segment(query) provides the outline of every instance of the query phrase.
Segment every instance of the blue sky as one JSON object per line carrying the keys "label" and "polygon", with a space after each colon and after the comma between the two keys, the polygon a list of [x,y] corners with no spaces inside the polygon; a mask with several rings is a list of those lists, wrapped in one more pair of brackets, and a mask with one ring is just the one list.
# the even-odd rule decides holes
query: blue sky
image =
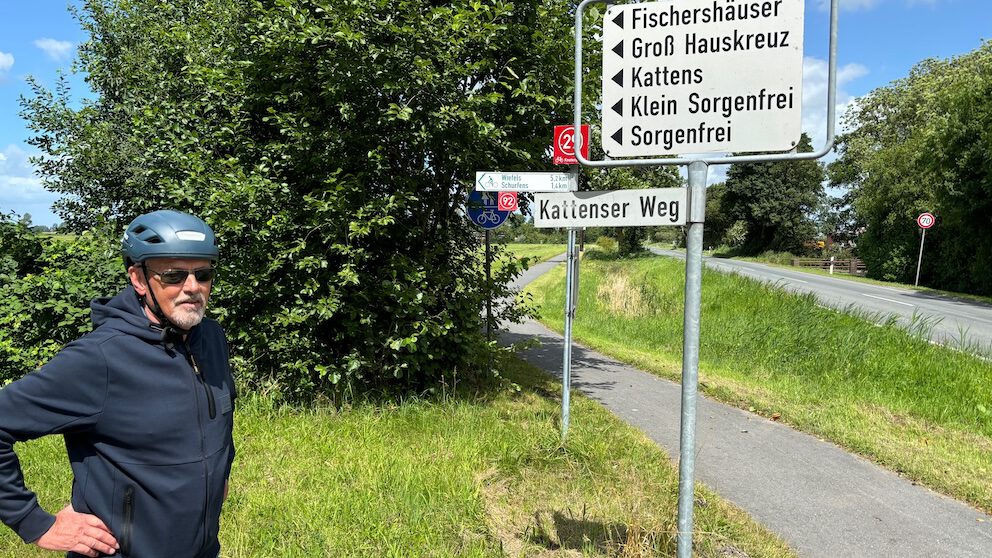
{"label": "blue sky", "polygon": [[[915,63],[929,57],[944,58],[975,50],[983,39],[992,39],[992,3],[987,0],[840,0],[839,71],[838,107],[840,112],[857,97],[906,75]],[[0,0],[0,212],[30,213],[35,224],[51,225],[59,220],[49,209],[56,196],[43,189],[27,158],[37,152],[26,143],[31,133],[19,115],[18,97],[29,92],[25,79],[29,74],[48,87],[53,84],[59,71],[69,73],[76,46],[87,38],[78,23],[69,13],[67,0]],[[806,0],[804,87],[804,127],[820,145],[824,134],[827,43],[827,0]],[[81,75],[69,76],[74,92],[80,95],[87,91]],[[711,181],[720,179],[725,172],[726,166],[711,170]]]}

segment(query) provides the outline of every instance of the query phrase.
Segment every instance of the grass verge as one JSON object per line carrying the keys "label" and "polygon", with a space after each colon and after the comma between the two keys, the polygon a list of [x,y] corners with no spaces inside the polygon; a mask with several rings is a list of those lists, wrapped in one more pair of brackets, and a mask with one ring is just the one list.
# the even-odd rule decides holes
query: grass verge
{"label": "grass verge", "polygon": [[[450,396],[385,405],[358,404],[342,411],[326,408],[299,410],[277,407],[262,398],[244,399],[237,411],[236,438],[240,452],[232,476],[232,491],[222,519],[223,557],[260,557],[367,556],[372,557],[673,556],[678,473],[658,447],[597,404],[575,394],[573,412],[584,419],[572,427],[566,449],[558,445],[558,385],[530,366],[513,359],[504,365],[503,375],[517,385],[506,385],[483,394]],[[783,543],[702,486],[696,493],[696,556],[777,557],[795,556]],[[28,480],[48,510],[60,509],[69,493],[70,478],[60,439],[50,438],[17,445]],[[21,544],[9,530],[0,531],[0,557],[39,557],[52,555]]]}
{"label": "grass verge", "polygon": [[554,256],[564,253],[566,248],[564,245],[552,244],[507,244],[506,249],[520,260],[526,259],[529,266],[531,266],[549,259]]}
{"label": "grass verge", "polygon": [[[778,412],[782,420],[800,429],[838,443],[926,485],[990,512],[992,506],[992,367],[987,361],[928,343],[892,325],[880,325],[857,316],[818,307],[813,297],[784,292],[744,277],[703,270],[700,362],[701,389],[715,398],[768,417]],[[678,381],[681,367],[684,263],[670,258],[648,257],[620,262],[584,260],[578,314],[573,331],[577,341],[638,367]],[[563,270],[557,269],[532,283],[530,289],[544,322],[562,331]]]}

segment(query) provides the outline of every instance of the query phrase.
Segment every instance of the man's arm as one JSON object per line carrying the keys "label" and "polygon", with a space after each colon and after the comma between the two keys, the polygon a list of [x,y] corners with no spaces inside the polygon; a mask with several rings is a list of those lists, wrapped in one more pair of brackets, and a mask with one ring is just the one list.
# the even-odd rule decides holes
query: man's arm
{"label": "man's arm", "polygon": [[[44,366],[0,390],[0,519],[13,530],[26,542],[39,542],[56,524],[56,517],[41,508],[34,493],[26,488],[20,464],[13,450],[14,443],[52,434],[84,430],[93,426],[101,415],[107,391],[107,370],[105,360],[99,348],[93,344],[77,341],[68,345]],[[72,519],[71,514],[65,514],[65,519]]]}

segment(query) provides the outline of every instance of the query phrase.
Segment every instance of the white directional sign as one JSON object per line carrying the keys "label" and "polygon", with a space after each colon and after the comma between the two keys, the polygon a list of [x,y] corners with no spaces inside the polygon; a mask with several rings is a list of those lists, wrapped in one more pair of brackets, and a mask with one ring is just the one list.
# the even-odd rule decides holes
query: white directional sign
{"label": "white directional sign", "polygon": [[610,157],[669,155],[691,153],[724,152],[788,151],[796,146],[801,134],[801,120],[804,0],[673,0],[610,5],[605,15],[603,38],[603,149]]}
{"label": "white directional sign", "polygon": [[682,225],[686,223],[687,192],[685,188],[650,189],[536,194],[533,207],[535,228],[545,228],[635,226],[647,226]]}
{"label": "white directional sign", "polygon": [[552,172],[512,172],[476,171],[476,191],[483,191],[548,192],[563,192],[574,191],[578,189],[577,176],[568,173]]}

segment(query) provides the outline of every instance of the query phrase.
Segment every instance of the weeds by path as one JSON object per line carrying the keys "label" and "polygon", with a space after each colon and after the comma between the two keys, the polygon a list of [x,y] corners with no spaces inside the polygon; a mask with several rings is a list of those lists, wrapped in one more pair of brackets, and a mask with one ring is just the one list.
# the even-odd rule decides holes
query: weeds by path
{"label": "weeds by path", "polygon": [[[577,395],[573,396],[572,425],[568,447],[558,447],[559,387],[542,373],[515,359],[501,367],[508,382],[481,394],[457,394],[386,404],[358,404],[342,410],[327,408],[294,409],[276,406],[261,397],[243,399],[237,411],[236,441],[239,452],[222,521],[223,556],[228,558],[353,556],[382,557],[573,557],[638,557],[674,555],[677,472],[659,448],[597,404]],[[700,488],[696,495],[697,556],[793,557],[784,544],[709,491]],[[45,439],[18,446],[27,477],[48,510],[60,509],[69,493],[69,473],[60,439]],[[0,557],[39,557],[52,555],[20,543],[10,531],[0,532]]]}

